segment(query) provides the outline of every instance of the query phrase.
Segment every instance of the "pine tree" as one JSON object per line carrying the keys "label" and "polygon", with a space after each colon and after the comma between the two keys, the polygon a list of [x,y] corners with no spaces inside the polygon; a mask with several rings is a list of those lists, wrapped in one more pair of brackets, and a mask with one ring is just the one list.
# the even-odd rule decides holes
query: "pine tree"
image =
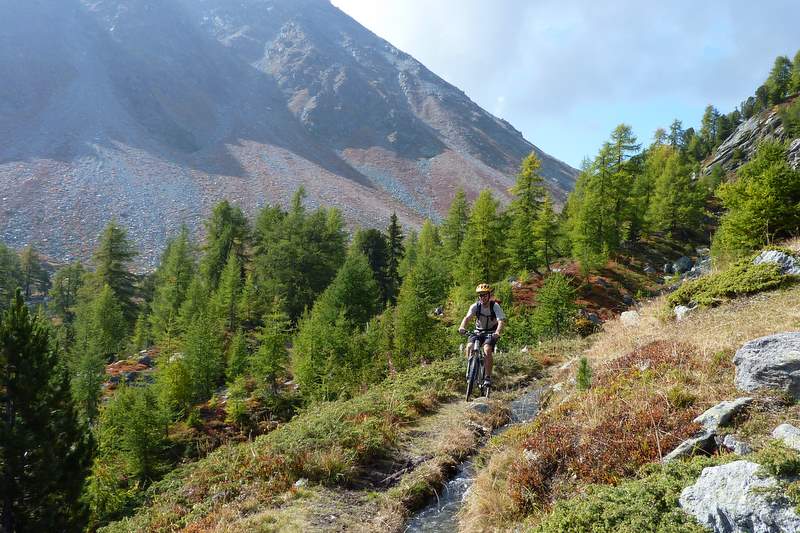
{"label": "pine tree", "polygon": [[422,275],[424,270],[415,268],[404,280],[398,297],[393,330],[394,337],[393,362],[397,369],[405,369],[417,363],[419,359],[429,353],[434,348],[433,337],[436,322],[429,314],[431,310],[431,302],[426,293]]}
{"label": "pine tree", "polygon": [[460,248],[466,234],[470,208],[467,202],[466,195],[463,189],[459,188],[456,193],[445,218],[441,226],[441,235],[445,259],[452,270],[459,255]]}
{"label": "pine tree", "polygon": [[717,128],[719,112],[713,105],[708,105],[705,109],[701,122],[700,139],[703,145],[703,157],[707,156],[716,145],[717,136]]}
{"label": "pine tree", "polygon": [[388,294],[391,289],[391,285],[390,280],[387,274],[388,262],[388,240],[384,234],[378,230],[374,229],[358,230],[354,237],[352,246],[362,252],[367,258],[373,273],[373,275],[380,288],[381,298],[382,303],[387,301]]}
{"label": "pine tree", "polygon": [[390,219],[390,223],[387,230],[388,248],[387,266],[386,270],[388,282],[387,301],[393,304],[396,302],[398,292],[401,281],[401,277],[399,273],[399,266],[404,256],[403,235],[396,213],[393,213]]}
{"label": "pine tree", "polygon": [[205,222],[206,230],[206,243],[200,268],[207,286],[212,290],[216,289],[220,277],[231,255],[236,256],[240,264],[244,264],[246,249],[250,233],[248,221],[240,208],[232,206],[226,199],[216,205],[209,220]]}
{"label": "pine tree", "polygon": [[66,323],[71,323],[74,318],[80,288],[83,286],[85,271],[80,262],[61,267],[54,275],[52,281],[52,286],[49,292],[50,299],[51,299],[53,312],[58,316]]}
{"label": "pine tree", "polygon": [[166,248],[155,276],[156,282],[151,313],[149,318],[153,337],[157,342],[170,345],[179,334],[178,321],[179,313],[195,272],[195,262],[187,228],[183,226],[178,236],[169,241]]}
{"label": "pine tree", "polygon": [[98,444],[98,453],[93,466],[87,493],[92,509],[94,522],[101,524],[121,518],[137,504],[142,490],[162,475],[168,467],[168,443],[167,434],[169,414],[159,400],[154,387],[135,387],[121,386],[114,394],[108,403],[104,405],[95,428]]}
{"label": "pine tree", "polygon": [[567,214],[567,227],[572,248],[572,255],[581,265],[584,272],[605,262],[607,247],[605,243],[603,230],[607,208],[607,204],[602,194],[602,175],[595,170],[595,166],[590,160],[584,160],[581,172],[577,178],[575,188],[569,196],[565,210]]}
{"label": "pine tree", "polygon": [[30,298],[33,290],[36,289],[43,292],[47,290],[49,283],[49,277],[47,272],[44,268],[38,254],[33,247],[29,245],[24,248],[20,256],[20,263],[23,279],[23,290],[26,298]]}
{"label": "pine tree", "polygon": [[537,249],[533,230],[539,211],[545,195],[544,181],[539,172],[541,162],[533,152],[523,160],[515,185],[510,190],[513,196],[510,206],[511,220],[510,235],[508,241],[511,266],[515,271],[538,271],[540,264],[538,260],[540,255]]}
{"label": "pine tree", "polygon": [[674,119],[670,126],[670,132],[668,136],[668,141],[670,145],[676,148],[680,149],[684,148],[685,144],[684,139],[684,132],[682,123],[679,119]]}
{"label": "pine tree", "polygon": [[105,285],[109,286],[122,309],[128,328],[133,324],[138,314],[137,307],[134,301],[136,295],[135,276],[128,270],[130,262],[138,254],[128,239],[126,230],[112,220],[106,227],[94,252],[93,259],[95,270],[89,277],[87,282],[89,291],[93,294],[102,290]]}
{"label": "pine tree", "polygon": [[46,327],[39,320],[32,318],[24,304],[21,293],[17,291],[13,302],[0,321],[0,390],[4,392],[0,402],[0,527],[4,531],[81,531],[86,523],[86,509],[81,497],[89,467],[92,447],[91,434],[79,423],[70,393],[68,376],[50,342]]}

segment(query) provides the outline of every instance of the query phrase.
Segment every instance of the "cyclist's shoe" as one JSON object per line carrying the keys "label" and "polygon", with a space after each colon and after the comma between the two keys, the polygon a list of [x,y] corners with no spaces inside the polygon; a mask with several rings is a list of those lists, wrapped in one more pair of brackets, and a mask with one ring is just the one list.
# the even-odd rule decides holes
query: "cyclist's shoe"
{"label": "cyclist's shoe", "polygon": [[489,378],[485,378],[483,382],[483,388],[486,388],[491,386],[491,379]]}

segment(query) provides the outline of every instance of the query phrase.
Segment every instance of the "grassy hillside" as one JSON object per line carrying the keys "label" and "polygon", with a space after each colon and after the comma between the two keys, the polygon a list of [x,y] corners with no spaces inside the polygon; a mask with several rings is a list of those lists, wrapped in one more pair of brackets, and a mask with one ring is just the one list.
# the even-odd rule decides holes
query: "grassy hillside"
{"label": "grassy hillside", "polygon": [[[743,395],[734,389],[732,356],[744,342],[764,335],[800,329],[800,286],[779,283],[762,286],[763,292],[737,298],[731,293],[715,307],[698,308],[687,319],[677,322],[665,313],[667,297],[656,298],[639,309],[639,324],[608,321],[586,350],[563,354],[570,361],[551,374],[556,393],[546,411],[534,422],[492,440],[482,454],[484,465],[460,518],[463,531],[527,528],[545,531],[694,531],[698,526],[677,508],[677,498],[683,487],[690,485],[709,461],[727,461],[726,456],[659,466],[660,459],[699,428],[691,419],[719,402]],[[758,450],[763,464],[771,463],[769,433],[781,422],[800,424],[800,407],[779,397],[758,391],[754,405],[727,430],[745,439]],[[579,357],[586,357],[594,373],[590,390],[578,391],[574,378]],[[718,275],[735,281],[734,268]],[[797,461],[796,453],[780,460]]]}

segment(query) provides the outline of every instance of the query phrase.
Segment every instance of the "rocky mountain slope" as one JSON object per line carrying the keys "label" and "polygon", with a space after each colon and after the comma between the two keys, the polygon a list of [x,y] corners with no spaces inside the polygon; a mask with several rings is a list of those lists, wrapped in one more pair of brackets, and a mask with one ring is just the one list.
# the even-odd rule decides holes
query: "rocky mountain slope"
{"label": "rocky mountain slope", "polygon": [[458,186],[473,195],[487,186],[505,199],[521,159],[534,149],[543,161],[542,172],[556,199],[562,201],[574,182],[576,170],[538,150],[508,123],[485,112],[460,91],[323,0],[36,0],[0,4],[0,68],[4,81],[0,89],[0,240],[17,247],[31,242],[55,259],[86,257],[103,225],[113,216],[123,222],[142,251],[142,263],[152,263],[167,237],[183,222],[194,228],[220,198],[227,197],[251,213],[266,203],[285,203],[300,184],[306,187],[311,205],[322,203],[340,207],[351,224],[384,226],[395,209],[403,223],[416,225],[425,217],[441,217]]}

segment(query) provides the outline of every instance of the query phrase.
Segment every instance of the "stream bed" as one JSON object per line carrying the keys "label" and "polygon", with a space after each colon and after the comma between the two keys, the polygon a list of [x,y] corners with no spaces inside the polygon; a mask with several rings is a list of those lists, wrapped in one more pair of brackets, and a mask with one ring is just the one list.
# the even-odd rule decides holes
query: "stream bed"
{"label": "stream bed", "polygon": [[[474,463],[475,453],[458,466],[454,476],[444,486],[433,501],[410,517],[405,532],[452,532],[458,530],[458,512],[473,482],[476,473]],[[531,421],[538,413],[544,391],[543,387],[533,385],[510,404],[511,420],[505,425],[494,430],[493,435],[502,433],[513,425]]]}

